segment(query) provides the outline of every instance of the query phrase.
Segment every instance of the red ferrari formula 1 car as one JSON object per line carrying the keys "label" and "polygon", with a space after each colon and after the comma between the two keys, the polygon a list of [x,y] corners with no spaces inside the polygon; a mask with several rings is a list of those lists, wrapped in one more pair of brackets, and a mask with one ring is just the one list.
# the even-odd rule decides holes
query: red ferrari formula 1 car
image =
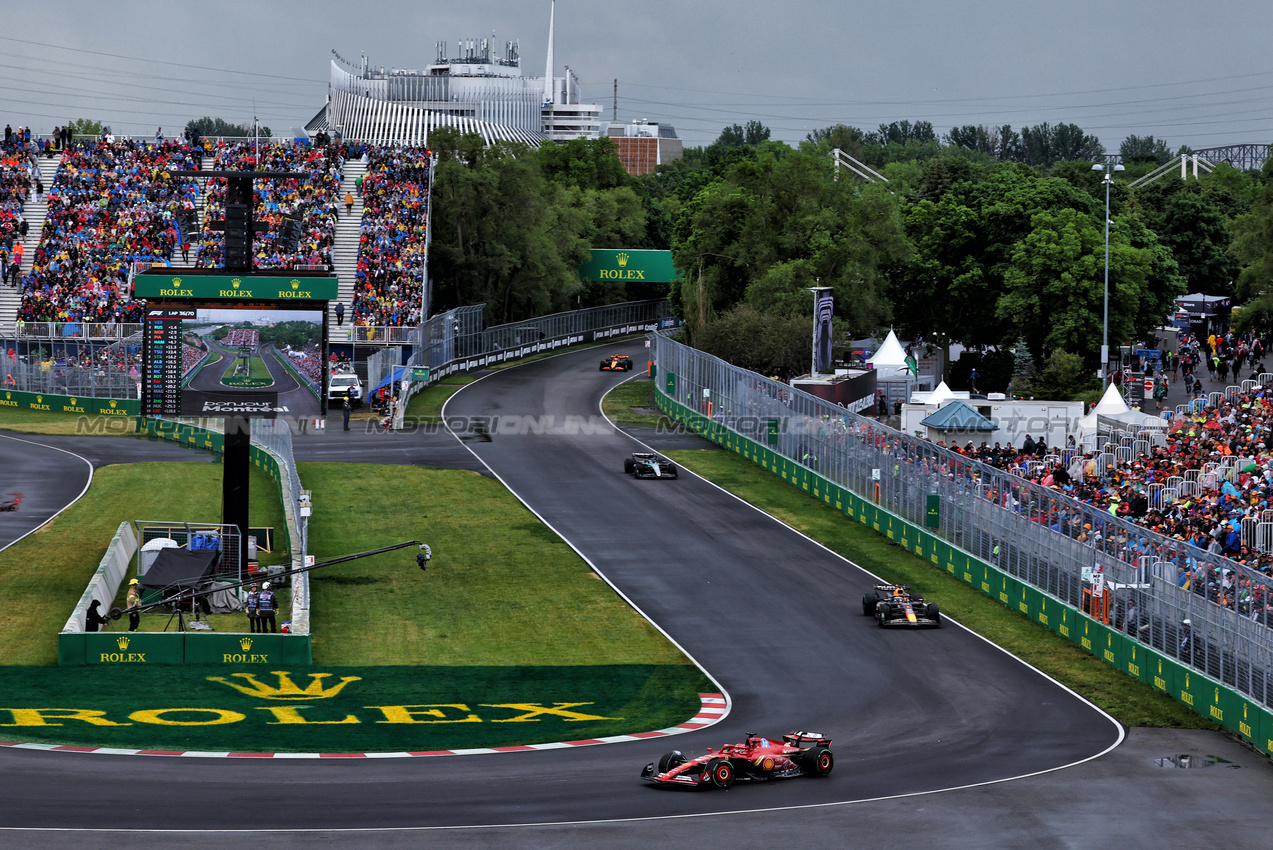
{"label": "red ferrari formula 1 car", "polygon": [[600,361],[600,371],[630,371],[633,367],[633,362],[630,356],[624,355],[612,355]]}
{"label": "red ferrari formula 1 car", "polygon": [[712,787],[727,788],[736,781],[764,781],[802,776],[825,777],[833,770],[834,762],[830,739],[816,733],[798,731],[783,736],[782,742],[774,741],[749,733],[744,744],[729,744],[693,759],[688,759],[679,751],[668,752],[656,763],[648,763],[640,774],[642,779],[660,786],[696,789]]}

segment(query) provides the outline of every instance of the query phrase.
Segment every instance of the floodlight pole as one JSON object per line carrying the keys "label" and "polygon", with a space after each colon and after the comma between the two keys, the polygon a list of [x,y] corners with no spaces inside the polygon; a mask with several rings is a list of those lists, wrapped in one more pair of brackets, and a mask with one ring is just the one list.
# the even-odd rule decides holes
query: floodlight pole
{"label": "floodlight pole", "polygon": [[1106,389],[1109,383],[1108,379],[1109,347],[1108,343],[1109,323],[1109,315],[1110,225],[1110,187],[1112,183],[1112,172],[1120,172],[1124,170],[1124,166],[1120,164],[1111,166],[1109,160],[1093,165],[1091,170],[1104,172],[1105,196],[1106,203],[1105,218],[1104,309],[1103,336],[1099,374],[1102,382],[1102,392]]}

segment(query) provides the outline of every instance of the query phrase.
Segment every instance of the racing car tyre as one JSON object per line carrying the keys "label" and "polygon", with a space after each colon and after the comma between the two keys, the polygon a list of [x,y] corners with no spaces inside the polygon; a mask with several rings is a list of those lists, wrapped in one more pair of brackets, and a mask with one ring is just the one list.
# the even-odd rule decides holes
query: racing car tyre
{"label": "racing car tyre", "polygon": [[869,595],[863,595],[863,616],[869,616],[875,612],[876,604],[876,599]]}
{"label": "racing car tyre", "polygon": [[834,757],[831,751],[825,747],[808,752],[805,762],[806,770],[810,776],[823,777],[828,776],[834,766]]}
{"label": "racing car tyre", "polygon": [[708,764],[707,769],[711,777],[712,782],[716,787],[723,788],[727,788],[733,784],[735,776],[732,765],[727,759],[712,759]]}
{"label": "racing car tyre", "polygon": [[624,473],[630,475],[634,473],[635,466],[634,461],[630,458],[624,460]]}
{"label": "racing car tyre", "polygon": [[674,769],[688,761],[680,751],[671,751],[662,756],[658,763],[658,773],[662,774]]}
{"label": "racing car tyre", "polygon": [[678,479],[678,471],[675,466],[671,466],[668,471],[670,475],[673,479]]}
{"label": "racing car tyre", "polygon": [[927,605],[926,613],[928,618],[936,623],[940,623],[940,613],[938,605],[934,603],[931,603]]}

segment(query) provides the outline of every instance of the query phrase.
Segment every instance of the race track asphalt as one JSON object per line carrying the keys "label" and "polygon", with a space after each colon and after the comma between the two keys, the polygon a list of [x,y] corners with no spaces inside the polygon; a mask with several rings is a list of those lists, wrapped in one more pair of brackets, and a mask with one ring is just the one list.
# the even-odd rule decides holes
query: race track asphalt
{"label": "race track asphalt", "polygon": [[[638,481],[622,474],[622,460],[637,444],[599,418],[598,400],[623,374],[597,373],[595,352],[577,352],[494,373],[457,394],[445,410],[449,420],[488,414],[498,417],[491,442],[463,441],[520,497],[713,676],[733,700],[730,715],[716,727],[670,739],[551,751],[405,760],[345,759],[267,761],[145,758],[0,749],[0,845],[68,847],[113,834],[78,830],[127,830],[131,847],[213,847],[265,839],[281,845],[595,847],[722,841],[734,846],[900,846],[899,819],[914,819],[918,843],[954,847],[1205,846],[1190,840],[1215,835],[1215,820],[1227,808],[1267,819],[1273,774],[1266,761],[1210,733],[1141,733],[1119,748],[1121,727],[1089,704],[956,624],[924,632],[882,631],[861,614],[861,597],[873,580],[855,567],[691,474],[674,481]],[[805,779],[696,795],[645,787],[635,777],[641,766],[672,747],[691,753],[757,732],[774,736],[799,727],[834,737],[837,770],[826,780]],[[1151,757],[1202,745],[1246,770],[1170,771],[1150,765]],[[1170,802],[1180,794],[1201,816],[1184,828],[1171,828]],[[1227,847],[1266,846],[1239,829],[1225,832]],[[298,439],[298,456],[336,436]],[[369,434],[349,443],[367,454],[377,445]],[[977,786],[929,796],[883,799],[963,786]],[[218,830],[260,830],[251,838]]]}

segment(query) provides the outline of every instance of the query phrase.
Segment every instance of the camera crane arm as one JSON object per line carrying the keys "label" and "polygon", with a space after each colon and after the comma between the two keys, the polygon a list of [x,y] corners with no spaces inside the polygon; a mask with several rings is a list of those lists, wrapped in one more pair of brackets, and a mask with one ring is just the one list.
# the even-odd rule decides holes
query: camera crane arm
{"label": "camera crane arm", "polygon": [[[418,546],[421,551],[416,556],[417,563],[423,571],[433,555],[430,548],[427,544],[414,540],[381,548],[344,556],[307,566],[290,569],[274,574],[271,579],[306,573],[322,568],[402,549],[412,546]],[[191,601],[215,592],[234,589],[256,583],[259,579],[249,579],[231,583],[220,587],[186,591],[167,598],[160,602],[123,608],[113,607],[108,614],[111,620],[119,620],[124,614],[139,613]]]}

